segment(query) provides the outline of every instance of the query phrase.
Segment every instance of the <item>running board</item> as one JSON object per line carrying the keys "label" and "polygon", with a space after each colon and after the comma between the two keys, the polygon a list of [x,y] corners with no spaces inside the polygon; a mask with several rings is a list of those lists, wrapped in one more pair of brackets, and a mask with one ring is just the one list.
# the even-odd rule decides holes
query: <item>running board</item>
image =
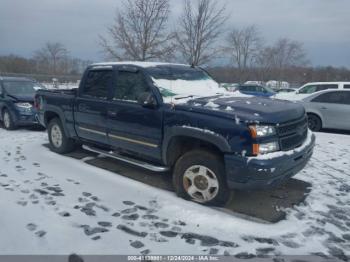
{"label": "running board", "polygon": [[168,167],[160,166],[153,165],[145,162],[127,157],[114,152],[109,152],[104,150],[89,146],[83,144],[82,148],[88,151],[103,155],[104,156],[119,160],[136,166],[155,172],[164,172],[169,170],[169,168]]}

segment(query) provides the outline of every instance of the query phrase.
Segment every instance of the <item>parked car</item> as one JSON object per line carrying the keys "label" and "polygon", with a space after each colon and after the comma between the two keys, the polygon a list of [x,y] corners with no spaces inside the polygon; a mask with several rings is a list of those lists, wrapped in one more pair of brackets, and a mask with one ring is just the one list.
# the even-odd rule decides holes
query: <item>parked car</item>
{"label": "parked car", "polygon": [[222,83],[221,82],[220,87],[224,88],[228,91],[233,92],[237,90],[237,88],[241,85],[237,83]]}
{"label": "parked car", "polygon": [[271,89],[271,88],[258,85],[248,85],[244,84],[246,85],[241,85],[237,88],[241,93],[249,95],[257,96],[270,97],[275,95],[277,93]]}
{"label": "parked car", "polygon": [[318,131],[324,128],[346,130],[350,131],[350,89],[348,90],[327,90],[318,92],[308,97],[303,99],[302,102],[306,110],[308,117],[309,128],[314,131]]}
{"label": "parked car", "polygon": [[315,139],[307,127],[307,121],[304,107],[300,104],[263,98],[232,94],[223,89],[201,69],[184,65],[138,62],[120,63],[100,63],[89,66],[83,76],[78,90],[38,90],[36,97],[36,102],[40,123],[47,127],[51,150],[58,153],[66,153],[73,150],[77,141],[87,150],[110,157],[147,169],[160,172],[169,170],[173,171],[173,183],[178,196],[208,205],[223,205],[230,195],[230,189],[251,189],[272,187],[279,184],[299,172],[306,164],[312,155]]}
{"label": "parked car", "polygon": [[280,93],[276,95],[276,98],[288,100],[302,100],[302,99],[307,97],[311,94],[324,90],[331,89],[350,89],[350,82],[314,82],[312,83],[308,83],[293,92],[287,93]]}
{"label": "parked car", "polygon": [[3,123],[4,129],[12,130],[19,126],[37,125],[39,123],[36,119],[36,110],[33,108],[34,98],[36,90],[43,88],[41,85],[33,80],[27,78],[11,77],[0,77],[0,119]]}

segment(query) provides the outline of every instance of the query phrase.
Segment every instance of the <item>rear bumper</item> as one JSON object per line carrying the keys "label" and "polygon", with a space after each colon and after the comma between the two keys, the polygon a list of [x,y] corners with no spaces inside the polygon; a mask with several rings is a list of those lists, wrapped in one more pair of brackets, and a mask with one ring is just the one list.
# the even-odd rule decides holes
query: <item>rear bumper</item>
{"label": "rear bumper", "polygon": [[259,189],[264,189],[276,186],[293,176],[303,169],[311,157],[315,143],[315,137],[309,130],[310,134],[302,146],[291,151],[285,152],[285,154],[274,153],[261,157],[242,157],[234,155],[225,154],[226,176],[228,185],[230,189],[248,190]]}

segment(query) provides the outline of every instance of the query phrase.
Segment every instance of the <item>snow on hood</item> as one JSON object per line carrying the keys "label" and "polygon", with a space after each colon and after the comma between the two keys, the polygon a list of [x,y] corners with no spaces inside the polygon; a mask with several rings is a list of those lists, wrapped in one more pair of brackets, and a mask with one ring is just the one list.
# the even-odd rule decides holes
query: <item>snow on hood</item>
{"label": "snow on hood", "polygon": [[[252,97],[243,94],[239,92],[228,92],[225,88],[221,88],[218,83],[213,80],[209,78],[200,80],[184,80],[180,79],[176,80],[160,79],[152,78],[155,86],[159,88],[163,96],[164,103],[174,103],[178,104],[180,103],[184,103],[194,98],[207,97],[216,96],[220,95],[230,97]],[[212,106],[215,107],[215,105]]]}
{"label": "snow on hood", "polygon": [[183,105],[191,108],[191,111],[200,110],[205,108],[217,112],[224,113],[242,121],[255,122],[267,122],[276,124],[285,122],[302,117],[306,113],[303,106],[293,102],[254,96],[243,95],[239,92],[234,92],[229,95],[221,95],[210,97],[193,98],[177,106]]}

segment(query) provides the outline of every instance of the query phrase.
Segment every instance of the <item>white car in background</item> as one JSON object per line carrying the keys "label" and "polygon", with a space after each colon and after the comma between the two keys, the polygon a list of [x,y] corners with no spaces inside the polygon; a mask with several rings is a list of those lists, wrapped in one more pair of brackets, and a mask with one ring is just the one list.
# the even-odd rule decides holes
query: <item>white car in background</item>
{"label": "white car in background", "polygon": [[350,82],[311,82],[313,83],[308,83],[304,85],[298,89],[294,92],[284,93],[279,93],[275,95],[275,98],[287,100],[301,100],[307,97],[316,92],[317,92],[330,89],[345,89],[350,90]]}

